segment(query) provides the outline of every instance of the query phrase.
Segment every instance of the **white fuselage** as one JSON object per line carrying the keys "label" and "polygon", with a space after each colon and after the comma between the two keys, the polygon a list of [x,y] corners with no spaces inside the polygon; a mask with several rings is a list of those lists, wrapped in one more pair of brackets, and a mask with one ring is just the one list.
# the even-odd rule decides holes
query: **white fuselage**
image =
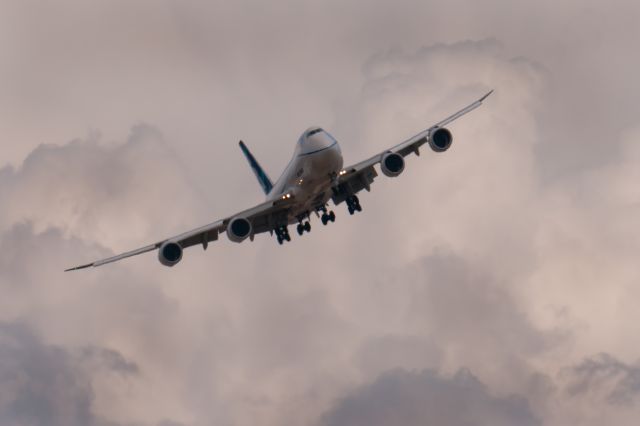
{"label": "white fuselage", "polygon": [[330,134],[319,128],[313,127],[304,132],[297,142],[293,157],[267,196],[267,200],[275,200],[290,194],[294,201],[294,206],[289,217],[289,222],[294,223],[298,221],[298,217],[304,215],[315,212],[318,208],[325,205],[332,196],[331,188],[333,181],[342,169],[343,165],[343,160],[339,144]]}

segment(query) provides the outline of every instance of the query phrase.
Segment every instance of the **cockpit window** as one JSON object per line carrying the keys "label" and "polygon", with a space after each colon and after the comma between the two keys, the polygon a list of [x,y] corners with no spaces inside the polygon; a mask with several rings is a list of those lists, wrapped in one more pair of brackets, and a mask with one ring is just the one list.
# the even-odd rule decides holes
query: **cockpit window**
{"label": "cockpit window", "polygon": [[313,135],[322,131],[322,130],[323,129],[320,128],[312,130],[307,133],[307,137],[309,137]]}

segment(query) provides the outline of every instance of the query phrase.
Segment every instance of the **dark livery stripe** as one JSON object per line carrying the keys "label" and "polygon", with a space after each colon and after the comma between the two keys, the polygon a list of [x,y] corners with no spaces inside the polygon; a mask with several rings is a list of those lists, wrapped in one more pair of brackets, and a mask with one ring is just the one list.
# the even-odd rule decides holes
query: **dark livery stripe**
{"label": "dark livery stripe", "polygon": [[242,141],[239,142],[240,147],[248,161],[265,194],[269,194],[273,187],[273,185],[271,181],[262,168]]}

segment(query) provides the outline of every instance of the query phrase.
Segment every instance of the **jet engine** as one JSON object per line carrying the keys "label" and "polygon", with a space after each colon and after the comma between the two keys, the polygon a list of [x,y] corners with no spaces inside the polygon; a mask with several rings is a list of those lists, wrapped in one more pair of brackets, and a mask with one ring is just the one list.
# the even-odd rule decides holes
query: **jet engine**
{"label": "jet engine", "polygon": [[167,241],[161,245],[158,252],[158,256],[159,260],[163,265],[171,267],[177,264],[182,259],[183,249],[177,242]]}
{"label": "jet engine", "polygon": [[247,219],[243,217],[236,217],[231,220],[228,224],[226,230],[228,237],[231,241],[239,243],[241,242],[251,235],[252,231],[252,227],[251,222]]}
{"label": "jet engine", "polygon": [[451,132],[445,128],[438,128],[433,130],[429,133],[428,140],[429,145],[433,151],[438,152],[443,152],[449,149],[451,145],[453,140]]}
{"label": "jet engine", "polygon": [[399,175],[403,172],[405,166],[405,162],[403,156],[397,153],[388,152],[383,155],[380,162],[382,171],[386,176],[391,177],[395,177]]}

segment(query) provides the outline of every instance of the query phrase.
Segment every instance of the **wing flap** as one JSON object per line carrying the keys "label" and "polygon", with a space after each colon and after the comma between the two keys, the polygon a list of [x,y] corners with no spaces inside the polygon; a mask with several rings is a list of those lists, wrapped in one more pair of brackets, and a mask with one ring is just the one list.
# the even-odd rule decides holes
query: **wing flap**
{"label": "wing flap", "polygon": [[375,171],[374,166],[380,162],[383,155],[388,152],[398,153],[404,157],[412,153],[419,155],[419,148],[426,143],[428,143],[429,136],[432,131],[438,128],[443,127],[457,119],[479,107],[486,98],[493,93],[493,89],[479,99],[425,130],[422,131],[403,142],[353,165],[344,168],[340,175],[336,180],[334,187],[334,203],[338,204],[349,196],[358,192],[363,189],[369,190],[369,186],[377,175]]}
{"label": "wing flap", "polygon": [[225,232],[228,222],[234,217],[241,216],[248,219],[255,224],[253,234],[270,231],[275,221],[286,219],[288,210],[294,199],[280,200],[270,200],[234,215],[200,227],[192,230],[147,246],[104,259],[70,268],[65,270],[65,272],[99,266],[126,258],[158,249],[163,244],[168,241],[175,242],[179,244],[183,249],[192,246],[202,244],[205,250],[209,242],[218,240],[220,232]]}
{"label": "wing flap", "polygon": [[486,98],[494,92],[492,90],[476,101],[434,125],[420,132],[412,137],[401,143],[396,145],[391,148],[353,165],[344,168],[345,173],[340,180],[348,179],[351,175],[360,171],[379,162],[383,154],[387,152],[393,152],[398,153],[404,156],[414,153],[418,153],[419,147],[428,142],[428,138],[431,131],[440,127],[443,127],[457,119],[479,107]]}

